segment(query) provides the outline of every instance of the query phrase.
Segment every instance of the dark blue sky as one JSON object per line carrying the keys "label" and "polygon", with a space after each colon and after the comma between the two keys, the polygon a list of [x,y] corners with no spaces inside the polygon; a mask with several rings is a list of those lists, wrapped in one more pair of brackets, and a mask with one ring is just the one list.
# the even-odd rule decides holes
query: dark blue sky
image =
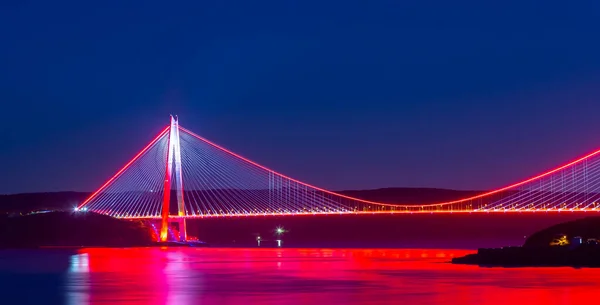
{"label": "dark blue sky", "polygon": [[189,1],[102,1],[97,7],[86,1],[12,1],[0,3],[0,100],[3,117],[0,121],[0,193],[71,190],[91,191],[109,177],[167,123],[169,113],[179,114],[183,126],[273,169],[317,185],[336,190],[400,186],[416,186],[467,189],[490,189],[530,176],[600,147],[600,1],[493,1],[418,1]]}

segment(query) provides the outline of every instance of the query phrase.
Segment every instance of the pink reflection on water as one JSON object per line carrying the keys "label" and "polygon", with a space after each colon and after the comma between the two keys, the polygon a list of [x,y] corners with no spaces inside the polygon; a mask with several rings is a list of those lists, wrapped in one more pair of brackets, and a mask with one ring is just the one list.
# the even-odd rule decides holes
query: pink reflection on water
{"label": "pink reflection on water", "polygon": [[311,304],[472,304],[570,304],[595,300],[600,283],[600,274],[593,269],[547,268],[494,269],[446,264],[454,256],[461,256],[471,252],[462,250],[380,249],[248,249],[179,248],[175,249],[135,248],[131,249],[84,249],[79,255],[79,263],[86,257],[87,267],[80,266],[70,270],[69,296],[78,297],[76,304],[209,304],[281,304],[288,305]]}

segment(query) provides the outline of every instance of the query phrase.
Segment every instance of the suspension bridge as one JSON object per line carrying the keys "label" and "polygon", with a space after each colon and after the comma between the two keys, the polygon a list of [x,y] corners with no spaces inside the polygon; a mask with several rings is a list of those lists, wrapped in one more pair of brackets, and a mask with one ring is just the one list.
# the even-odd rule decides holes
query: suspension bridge
{"label": "suspension bridge", "polygon": [[287,215],[370,214],[419,213],[459,213],[496,212],[501,213],[524,212],[598,211],[600,200],[600,150],[594,152],[554,169],[514,184],[470,197],[452,201],[429,204],[394,204],[365,200],[344,195],[302,182],[263,166],[206,139],[179,125],[177,117],[171,117],[171,122],[122,168],[78,206],[75,210],[83,210],[125,219],[155,219],[161,221],[160,240],[167,241],[169,226],[174,223],[185,233],[185,219],[212,217]]}

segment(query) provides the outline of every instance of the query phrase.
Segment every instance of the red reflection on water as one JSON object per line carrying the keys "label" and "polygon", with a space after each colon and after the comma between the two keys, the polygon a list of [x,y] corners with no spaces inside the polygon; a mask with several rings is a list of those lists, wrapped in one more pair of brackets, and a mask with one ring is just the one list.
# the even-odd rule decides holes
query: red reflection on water
{"label": "red reflection on water", "polygon": [[529,268],[509,269],[454,265],[445,263],[453,257],[467,254],[473,251],[456,250],[384,249],[238,249],[188,248],[168,249],[150,248],[127,249],[82,249],[80,256],[86,257],[87,269],[75,268],[75,273],[87,273],[87,277],[78,277],[68,285],[84,288],[85,298],[79,298],[78,304],[93,304],[109,302],[116,304],[286,304],[291,305],[312,304],[504,304],[513,302],[517,304],[556,304],[585,303],[596,299],[600,281],[600,274],[594,269],[550,268]]}

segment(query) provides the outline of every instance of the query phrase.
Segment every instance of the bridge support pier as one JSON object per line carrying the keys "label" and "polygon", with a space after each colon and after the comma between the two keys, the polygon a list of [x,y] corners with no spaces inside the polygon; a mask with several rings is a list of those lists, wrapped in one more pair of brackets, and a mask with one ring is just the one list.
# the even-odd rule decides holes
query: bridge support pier
{"label": "bridge support pier", "polygon": [[[187,241],[187,225],[185,217],[170,217],[165,222],[163,218],[158,222],[159,230],[158,242],[175,241],[179,241],[183,242]],[[157,223],[155,220],[151,226],[155,226]]]}
{"label": "bridge support pier", "polygon": [[180,218],[176,218],[177,227],[179,234],[179,241],[185,242],[186,240],[187,242],[187,234],[186,229],[187,231],[186,223],[186,219],[182,217],[178,217]]}

